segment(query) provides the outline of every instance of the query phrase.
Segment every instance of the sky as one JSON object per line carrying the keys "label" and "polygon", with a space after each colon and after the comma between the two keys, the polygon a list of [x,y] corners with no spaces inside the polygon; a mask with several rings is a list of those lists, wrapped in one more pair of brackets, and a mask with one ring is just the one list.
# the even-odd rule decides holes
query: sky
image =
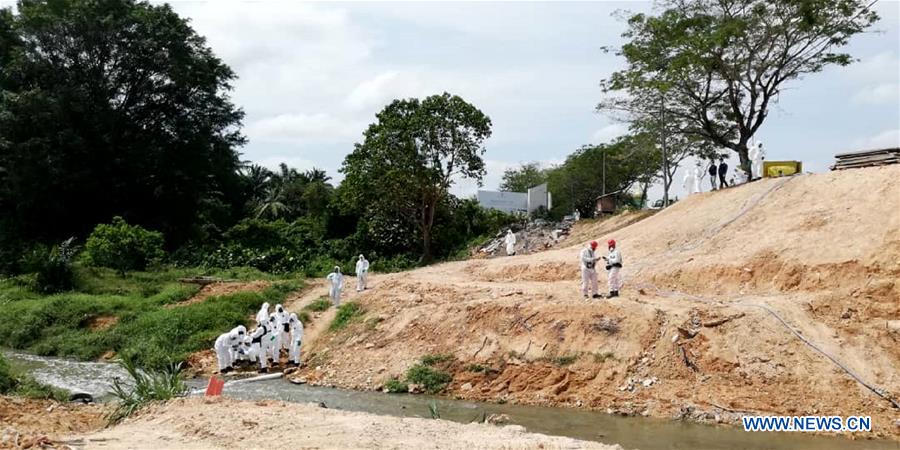
{"label": "sky", "polygon": [[[494,135],[486,141],[484,189],[497,189],[504,169],[535,160],[545,165],[558,164],[583,144],[606,142],[624,133],[627,127],[594,111],[602,97],[599,82],[624,64],[621,59],[601,48],[622,44],[622,11],[651,12],[651,2],[546,2],[452,3],[418,2],[326,3],[216,0],[168,2],[207,40],[213,51],[237,72],[232,99],[246,112],[244,131],[250,141],[242,150],[242,158],[274,169],[281,161],[300,169],[324,168],[335,181],[342,179],[337,169],[377,112],[394,98],[420,97],[447,92],[459,95],[490,116]],[[802,160],[806,171],[826,171],[835,153],[879,147],[900,146],[900,2],[881,0],[876,6],[882,18],[869,33],[855,37],[846,50],[860,61],[848,67],[833,67],[787,84],[758,135],[771,160]],[[456,183],[452,192],[462,196],[473,195],[479,187],[469,179]],[[676,195],[683,194],[680,173],[675,176]],[[650,198],[662,195],[656,188]]]}

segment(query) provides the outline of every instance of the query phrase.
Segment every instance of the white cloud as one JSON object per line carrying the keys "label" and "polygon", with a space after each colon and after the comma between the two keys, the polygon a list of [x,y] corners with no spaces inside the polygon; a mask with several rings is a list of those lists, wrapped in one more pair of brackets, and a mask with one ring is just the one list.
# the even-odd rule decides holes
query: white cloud
{"label": "white cloud", "polygon": [[889,130],[886,130],[871,137],[854,141],[854,147],[860,150],[872,149],[895,148],[900,148],[900,129],[893,129]]}
{"label": "white cloud", "polygon": [[268,117],[249,124],[246,128],[247,135],[250,139],[268,142],[293,142],[302,144],[312,142],[339,142],[354,139],[360,135],[365,124],[348,120],[342,120],[326,113],[305,114],[298,113],[296,114],[284,114]]}
{"label": "white cloud", "polygon": [[608,125],[594,132],[589,140],[593,144],[599,144],[608,143],[617,138],[624,135],[628,132],[628,125],[617,123],[615,124]]}
{"label": "white cloud", "polygon": [[392,93],[399,87],[398,83],[400,75],[398,71],[388,71],[378,75],[371,79],[364,81],[359,84],[351,91],[346,100],[346,104],[351,108],[355,110],[360,110],[382,105],[388,100],[392,98]]}
{"label": "white cloud", "polygon": [[900,105],[900,83],[892,82],[890,83],[883,83],[866,87],[855,94],[852,98],[853,103],[865,105],[890,104],[891,103]]}

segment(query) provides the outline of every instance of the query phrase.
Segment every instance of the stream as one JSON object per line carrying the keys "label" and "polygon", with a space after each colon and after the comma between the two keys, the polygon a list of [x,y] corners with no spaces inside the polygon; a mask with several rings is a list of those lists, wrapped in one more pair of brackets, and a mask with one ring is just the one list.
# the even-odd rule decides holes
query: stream
{"label": "stream", "polygon": [[[624,449],[661,450],[691,449],[752,450],[790,449],[805,450],[882,449],[898,450],[900,443],[882,440],[851,440],[838,437],[816,436],[799,433],[749,433],[734,427],[716,426],[641,417],[624,417],[579,409],[524,406],[466,401],[425,395],[388,394],[291,384],[280,379],[227,385],[222,394],[232,398],[251,400],[272,399],[302,403],[323,403],[329,408],[403,417],[431,417],[429,406],[434,401],[441,419],[464,423],[479,420],[483,415],[506,414],[512,424],[524,426],[528,431],[621,445]],[[115,364],[98,362],[83,362],[59,358],[43,357],[3,350],[13,366],[29,371],[38,381],[77,392],[89,393],[100,401],[109,400],[108,391],[114,378],[127,379],[127,374]],[[204,388],[206,380],[187,380],[192,388]]]}

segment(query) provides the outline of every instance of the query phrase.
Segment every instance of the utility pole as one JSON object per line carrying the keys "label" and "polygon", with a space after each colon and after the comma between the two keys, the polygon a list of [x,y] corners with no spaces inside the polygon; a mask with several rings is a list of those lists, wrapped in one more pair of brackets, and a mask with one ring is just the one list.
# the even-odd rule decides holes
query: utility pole
{"label": "utility pole", "polygon": [[669,206],[669,201],[668,188],[670,185],[668,166],[667,147],[666,125],[664,96],[660,96],[661,116],[661,121],[660,132],[663,166],[663,180],[664,186],[663,203],[663,207],[666,208]]}

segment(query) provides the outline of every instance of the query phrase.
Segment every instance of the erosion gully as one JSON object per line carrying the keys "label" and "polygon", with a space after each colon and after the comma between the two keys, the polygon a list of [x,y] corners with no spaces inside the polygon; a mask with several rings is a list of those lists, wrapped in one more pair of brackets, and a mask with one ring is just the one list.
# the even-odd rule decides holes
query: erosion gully
{"label": "erosion gully", "polygon": [[[837,436],[810,435],[798,433],[749,433],[735,427],[707,425],[641,417],[624,417],[579,409],[538,407],[465,401],[425,395],[388,394],[291,384],[280,379],[225,386],[223,395],[237,399],[252,400],[271,399],[301,403],[315,403],[330,408],[402,417],[431,417],[430,407],[433,402],[441,419],[464,423],[476,421],[492,414],[506,414],[509,418],[509,423],[524,426],[528,431],[621,445],[626,449],[657,450],[696,449],[750,450],[791,449],[803,450],[884,449],[898,450],[900,442],[881,440],[851,440]],[[114,378],[127,379],[127,374],[116,364],[100,362],[86,362],[60,358],[44,357],[4,350],[6,356],[14,366],[27,371],[39,381],[74,392],[90,394],[99,401],[110,401],[108,393]],[[187,382],[193,388],[205,387],[206,379],[194,379]]]}

